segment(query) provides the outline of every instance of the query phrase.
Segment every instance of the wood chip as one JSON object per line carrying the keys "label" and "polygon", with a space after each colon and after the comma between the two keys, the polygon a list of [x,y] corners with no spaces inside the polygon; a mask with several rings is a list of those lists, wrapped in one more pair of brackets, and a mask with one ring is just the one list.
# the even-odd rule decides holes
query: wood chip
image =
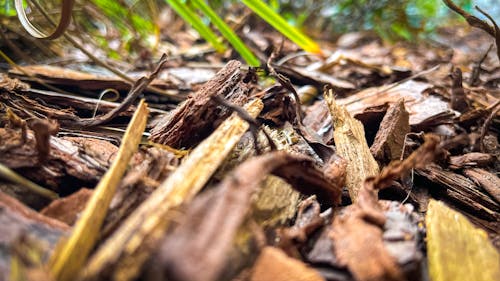
{"label": "wood chip", "polygon": [[403,99],[400,99],[398,102],[390,106],[381,123],[373,144],[370,149],[375,158],[382,163],[387,163],[393,160],[400,159],[405,141],[406,134],[410,132],[409,115],[405,108]]}
{"label": "wood chip", "polygon": [[286,281],[290,280],[299,281],[324,281],[325,279],[316,271],[310,268],[305,264],[299,260],[288,257],[282,250],[272,247],[265,247],[262,251],[252,271],[251,281]]}
{"label": "wood chip", "polygon": [[376,176],[379,172],[379,168],[377,163],[373,157],[366,142],[364,130],[362,123],[351,116],[344,107],[337,105],[334,97],[333,90],[330,89],[324,96],[329,108],[333,123],[334,129],[334,139],[338,154],[347,161],[346,184],[352,201],[356,203],[359,190],[362,186],[366,178]]}
{"label": "wood chip", "polygon": [[137,110],[129,124],[118,153],[112,165],[103,177],[97,186],[94,193],[86,207],[80,220],[78,220],[71,235],[66,242],[57,248],[52,255],[49,264],[50,271],[53,277],[59,281],[66,281],[73,280],[80,270],[86,261],[87,257],[94,246],[98,237],[100,228],[106,215],[107,210],[119,183],[126,169],[131,158],[137,149],[146,125],[148,114],[147,104],[142,99]]}
{"label": "wood chip", "polygon": [[457,281],[480,280],[488,281],[493,280],[500,280],[500,259],[499,254],[488,239],[486,233],[482,230],[476,228],[461,214],[451,209],[441,202],[437,201],[431,200],[428,207],[428,211],[426,215],[427,239],[427,244],[430,278],[434,281],[444,281],[453,280]]}
{"label": "wood chip", "polygon": [[[248,123],[239,118],[237,114],[233,115],[221,124],[214,133],[197,146],[178,168],[152,193],[150,197],[139,206],[122,224],[98,250],[91,258],[84,273],[83,280],[90,280],[111,276],[115,280],[131,280],[136,277],[143,264],[157,245],[170,221],[169,211],[183,203],[192,199],[206,183],[249,127]],[[262,109],[263,105],[258,98],[246,104],[245,108],[254,119]]]}
{"label": "wood chip", "polygon": [[67,197],[55,200],[50,203],[50,204],[40,211],[40,213],[46,216],[56,219],[65,223],[69,225],[73,225],[76,221],[81,211],[85,208],[86,204],[93,194],[93,190],[82,188],[77,192]]}
{"label": "wood chip", "polygon": [[225,98],[230,102],[240,106],[247,102],[248,86],[242,82],[243,75],[240,69],[242,63],[232,60],[198,91],[194,94],[189,96],[187,100],[179,106],[170,114],[163,117],[151,131],[150,141],[171,146],[175,148],[189,147],[195,145],[201,140],[209,135],[220,121],[226,119],[232,112],[224,107],[220,107],[211,98],[218,96]]}

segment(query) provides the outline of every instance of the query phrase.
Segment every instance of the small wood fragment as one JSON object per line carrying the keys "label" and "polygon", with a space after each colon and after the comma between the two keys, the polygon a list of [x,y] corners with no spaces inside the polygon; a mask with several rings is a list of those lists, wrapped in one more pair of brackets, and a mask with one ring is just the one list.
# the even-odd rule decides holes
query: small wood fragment
{"label": "small wood fragment", "polygon": [[131,158],[137,149],[146,125],[148,114],[147,104],[142,99],[137,110],[129,124],[118,153],[111,167],[98,184],[93,195],[87,205],[80,220],[78,220],[71,235],[66,242],[55,250],[51,257],[49,264],[49,268],[52,275],[57,281],[67,281],[74,280],[76,276],[86,261],[87,257],[94,246],[98,237],[100,228],[116,189],[126,169]]}
{"label": "small wood fragment", "polygon": [[472,180],[483,188],[496,202],[500,204],[500,180],[498,176],[483,169],[477,168],[472,168],[470,169],[466,169],[462,172]]}
{"label": "small wood fragment", "polygon": [[[184,161],[121,225],[96,252],[91,258],[84,272],[83,280],[92,280],[106,276],[115,280],[131,280],[136,277],[145,261],[150,255],[163,235],[170,221],[170,210],[191,199],[198,193],[236,144],[249,127],[248,123],[239,118],[236,113],[226,120],[206,139],[191,152]],[[245,108],[254,119],[262,109],[263,105],[259,99],[255,99],[247,104]]]}
{"label": "small wood fragment", "polygon": [[484,231],[474,227],[464,216],[448,207],[442,202],[431,200],[429,204],[426,216],[428,261],[431,280],[436,281],[462,281],[476,280],[480,281],[500,280],[500,259],[499,254],[488,239]]}
{"label": "small wood fragment", "polygon": [[410,132],[409,118],[409,114],[406,110],[404,104],[404,100],[400,99],[398,102],[390,106],[381,123],[373,144],[370,149],[375,159],[383,163],[387,163],[393,160],[400,159],[405,141],[406,134]]}
{"label": "small wood fragment", "polygon": [[50,204],[40,211],[40,213],[46,216],[56,219],[65,223],[69,225],[73,225],[77,220],[79,213],[84,210],[86,204],[93,194],[92,190],[86,188],[82,188],[77,192],[67,197],[55,200],[50,203]]}
{"label": "small wood fragment", "polygon": [[195,145],[202,139],[209,135],[220,121],[225,119],[230,115],[231,111],[225,108],[217,106],[216,102],[212,100],[212,97],[219,96],[225,98],[230,102],[240,106],[247,102],[249,86],[242,82],[243,76],[242,72],[240,71],[241,63],[234,60],[227,63],[225,67],[216,74],[211,80],[204,84],[200,90],[189,96],[187,100],[175,109],[172,113],[162,118],[151,131],[151,135],[149,139],[154,142],[170,146],[176,148],[189,147]]}
{"label": "small wood fragment", "polygon": [[352,201],[356,203],[359,190],[362,186],[366,178],[376,176],[379,172],[379,168],[377,163],[372,155],[366,142],[364,130],[362,123],[350,116],[345,108],[336,104],[332,88],[329,89],[324,95],[330,111],[334,128],[334,139],[338,154],[347,161],[346,184]]}
{"label": "small wood fragment", "polygon": [[291,280],[298,281],[323,281],[325,280],[316,270],[312,269],[299,260],[288,257],[282,250],[272,247],[265,247],[262,251],[252,271],[251,281],[287,281]]}

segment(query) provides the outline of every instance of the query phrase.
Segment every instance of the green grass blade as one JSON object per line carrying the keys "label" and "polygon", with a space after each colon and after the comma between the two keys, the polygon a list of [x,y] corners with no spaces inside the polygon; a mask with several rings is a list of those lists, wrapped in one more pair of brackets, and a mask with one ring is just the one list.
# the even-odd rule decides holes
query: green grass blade
{"label": "green grass blade", "polygon": [[260,66],[260,62],[258,58],[251,52],[237,35],[233,31],[214,11],[204,0],[191,0],[194,5],[203,12],[218,29],[221,33],[229,42],[247,63],[247,64],[251,66],[256,67]]}
{"label": "green grass blade", "polygon": [[268,23],[285,36],[294,42],[299,46],[306,51],[317,54],[323,54],[318,44],[294,27],[288,24],[289,23],[267,5],[264,1],[258,0],[242,0],[243,3]]}
{"label": "green grass blade", "polygon": [[184,3],[179,0],[165,0],[175,11],[181,17],[187,22],[208,42],[214,47],[217,52],[222,52],[226,50],[225,46],[221,43],[216,35],[212,31],[212,30],[201,21],[197,14]]}

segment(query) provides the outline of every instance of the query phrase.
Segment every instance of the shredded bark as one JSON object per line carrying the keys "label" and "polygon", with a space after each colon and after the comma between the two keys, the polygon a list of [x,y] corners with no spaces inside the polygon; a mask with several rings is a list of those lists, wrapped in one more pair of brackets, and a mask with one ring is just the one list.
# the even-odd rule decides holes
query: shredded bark
{"label": "shredded bark", "polygon": [[241,63],[236,61],[231,61],[199,90],[194,94],[189,96],[187,100],[179,106],[170,114],[162,118],[158,123],[151,131],[151,135],[149,139],[154,142],[178,148],[187,147],[191,147],[207,136],[220,122],[230,115],[231,111],[222,107],[218,107],[216,102],[212,101],[212,97],[217,96],[223,97],[232,103],[241,106],[247,101],[250,88],[243,80],[243,73],[240,71]]}

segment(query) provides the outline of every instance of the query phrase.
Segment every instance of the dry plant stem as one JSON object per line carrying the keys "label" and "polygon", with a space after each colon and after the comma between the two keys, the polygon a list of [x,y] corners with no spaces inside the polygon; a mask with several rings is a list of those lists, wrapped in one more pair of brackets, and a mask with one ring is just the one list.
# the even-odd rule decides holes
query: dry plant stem
{"label": "dry plant stem", "polygon": [[149,76],[142,77],[135,82],[124,101],[118,106],[113,109],[104,115],[96,117],[97,118],[81,119],[76,121],[76,126],[96,126],[101,125],[108,122],[115,117],[125,110],[127,110],[130,106],[151,82],[151,81],[155,79],[162,69],[167,60],[166,54],[163,54],[155,69],[153,71]]}
{"label": "dry plant stem", "polygon": [[442,0],[450,9],[459,14],[467,21],[470,26],[481,29],[486,32],[494,38],[496,43],[497,49],[497,55],[500,60],[500,30],[496,23],[491,16],[486,13],[476,6],[476,10],[477,9],[491,21],[493,25],[489,25],[486,21],[480,19],[472,15],[456,5],[450,0]]}
{"label": "dry plant stem", "polygon": [[461,214],[449,208],[442,202],[430,200],[426,217],[428,262],[430,278],[435,281],[443,281],[454,280],[458,281],[479,280],[500,280],[500,257],[498,252],[488,239],[486,233],[482,230],[475,227]]}
{"label": "dry plant stem", "polygon": [[4,165],[0,163],[0,178],[3,178],[17,184],[22,187],[26,188],[35,193],[47,198],[51,199],[55,199],[59,198],[58,194],[48,189],[42,187],[23,177],[15,172]]}
{"label": "dry plant stem", "polygon": [[117,155],[112,165],[108,171],[103,177],[97,186],[94,193],[86,207],[80,220],[78,220],[69,239],[63,244],[58,246],[52,255],[49,264],[49,270],[56,281],[68,281],[73,280],[85,263],[90,252],[95,245],[101,225],[104,219],[111,200],[132,156],[136,151],[146,125],[148,114],[147,104],[142,100],[136,112],[130,122]]}
{"label": "dry plant stem", "polygon": [[[184,161],[137,209],[96,252],[90,260],[84,273],[83,280],[93,280],[105,276],[111,275],[113,280],[131,280],[135,278],[146,259],[150,256],[151,252],[163,235],[165,230],[169,223],[169,213],[172,208],[192,199],[206,183],[249,127],[248,123],[240,119],[236,114],[226,120],[206,139],[195,148]],[[259,114],[263,106],[260,100],[256,99],[246,104],[245,109],[254,118]]]}
{"label": "dry plant stem", "polygon": [[336,104],[332,88],[324,93],[325,100],[329,108],[334,128],[334,139],[338,154],[347,161],[347,169],[346,184],[352,201],[357,202],[358,192],[361,188],[366,178],[376,176],[379,172],[378,164],[372,155],[366,141],[365,137],[364,128],[361,122],[351,117],[345,108]]}
{"label": "dry plant stem", "polygon": [[[132,84],[136,81],[122,72],[111,66],[109,64],[93,55],[90,51],[86,50],[84,46],[78,42],[72,37],[65,33],[64,32],[63,37],[80,50],[86,55],[93,61],[97,64],[105,68],[124,80]],[[185,98],[175,95],[173,95],[155,87],[150,85],[146,85],[146,88],[152,92],[166,96],[173,101],[180,102]],[[55,24],[44,9],[40,5],[37,1],[33,1],[33,3],[36,7],[43,15],[51,25],[55,26]]]}
{"label": "dry plant stem", "polygon": [[470,75],[469,85],[474,86],[477,84],[481,73],[482,68],[481,67],[482,64],[487,57],[493,46],[493,44],[490,44],[489,48],[487,50],[484,54],[476,64],[473,69],[472,72],[471,77]]}

